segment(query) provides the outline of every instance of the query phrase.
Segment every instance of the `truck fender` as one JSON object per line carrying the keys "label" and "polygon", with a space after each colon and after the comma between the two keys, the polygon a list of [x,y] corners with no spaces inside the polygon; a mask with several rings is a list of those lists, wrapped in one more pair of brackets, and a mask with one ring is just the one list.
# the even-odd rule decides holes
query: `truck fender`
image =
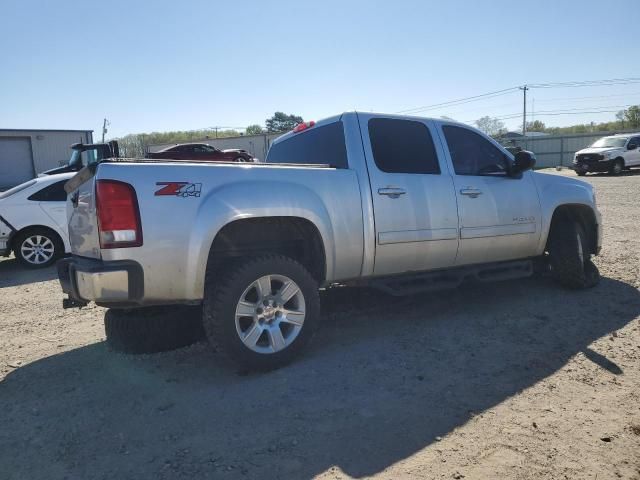
{"label": "truck fender", "polygon": [[600,216],[595,206],[595,199],[593,188],[588,184],[579,180],[576,180],[551,174],[535,173],[534,178],[536,184],[541,207],[542,219],[542,229],[537,251],[540,255],[544,253],[550,229],[553,216],[558,208],[566,206],[587,207],[593,212],[598,229],[600,231],[601,223]]}
{"label": "truck fender", "polygon": [[223,185],[209,192],[199,205],[189,240],[188,250],[187,277],[195,280],[193,286],[195,295],[190,298],[202,298],[204,293],[204,282],[210,249],[218,232],[226,225],[237,220],[252,218],[279,217],[298,217],[310,221],[317,229],[322,239],[326,261],[326,280],[333,278],[335,259],[334,234],[329,214],[321,198],[312,190],[298,184],[283,182],[242,181]]}

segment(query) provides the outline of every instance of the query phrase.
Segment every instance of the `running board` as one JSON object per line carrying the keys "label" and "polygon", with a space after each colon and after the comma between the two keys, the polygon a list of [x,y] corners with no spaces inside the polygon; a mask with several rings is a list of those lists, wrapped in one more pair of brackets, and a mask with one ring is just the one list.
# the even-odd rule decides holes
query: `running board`
{"label": "running board", "polygon": [[401,296],[453,288],[460,286],[465,281],[492,282],[516,279],[528,277],[533,274],[533,260],[512,261],[462,267],[446,270],[419,273],[392,277],[374,278],[368,282],[370,286],[395,296]]}

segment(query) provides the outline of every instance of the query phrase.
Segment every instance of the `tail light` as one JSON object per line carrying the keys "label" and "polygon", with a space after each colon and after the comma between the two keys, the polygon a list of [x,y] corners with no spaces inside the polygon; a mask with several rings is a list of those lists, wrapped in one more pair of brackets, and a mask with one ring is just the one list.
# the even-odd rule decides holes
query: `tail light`
{"label": "tail light", "polygon": [[102,249],[133,247],[138,247],[143,244],[141,223],[136,193],[131,185],[123,182],[112,180],[98,180],[96,186],[96,203],[100,243]]}

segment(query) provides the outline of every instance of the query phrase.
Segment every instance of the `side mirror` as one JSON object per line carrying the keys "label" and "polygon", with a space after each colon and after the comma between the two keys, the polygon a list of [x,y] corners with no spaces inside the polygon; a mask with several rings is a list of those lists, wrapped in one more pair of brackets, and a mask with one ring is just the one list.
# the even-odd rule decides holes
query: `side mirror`
{"label": "side mirror", "polygon": [[521,174],[523,172],[531,169],[535,166],[536,160],[535,154],[532,152],[524,150],[515,153],[515,160],[512,169],[512,174],[515,175]]}
{"label": "side mirror", "polygon": [[628,150],[633,150],[637,148],[638,146],[634,143],[629,143],[627,147]]}

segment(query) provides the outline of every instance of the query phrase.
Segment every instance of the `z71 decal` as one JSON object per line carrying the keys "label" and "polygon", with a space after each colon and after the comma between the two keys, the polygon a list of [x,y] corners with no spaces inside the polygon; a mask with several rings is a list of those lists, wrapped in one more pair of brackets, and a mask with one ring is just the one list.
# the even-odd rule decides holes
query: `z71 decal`
{"label": "z71 decal", "polygon": [[156,185],[163,187],[155,192],[155,196],[176,196],[185,198],[191,196],[196,197],[200,197],[201,191],[201,183],[177,182],[156,182]]}

